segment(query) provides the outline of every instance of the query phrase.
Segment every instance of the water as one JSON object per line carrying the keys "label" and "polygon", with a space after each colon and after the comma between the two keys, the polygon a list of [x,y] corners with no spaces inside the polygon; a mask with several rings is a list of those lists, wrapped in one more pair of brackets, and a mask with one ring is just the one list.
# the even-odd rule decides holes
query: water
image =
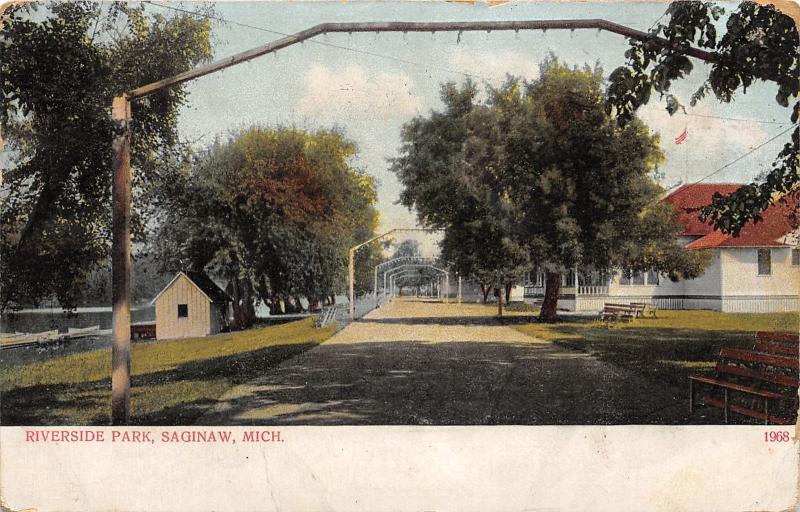
{"label": "water", "polygon": [[[67,332],[68,328],[82,328],[99,325],[101,329],[111,329],[112,313],[110,307],[99,307],[95,308],[79,308],[73,313],[66,314],[59,308],[45,309],[36,309],[22,310],[18,312],[0,315],[0,333],[17,332],[34,333],[57,329],[61,333]],[[155,307],[151,306],[132,308],[132,322],[155,321]]]}

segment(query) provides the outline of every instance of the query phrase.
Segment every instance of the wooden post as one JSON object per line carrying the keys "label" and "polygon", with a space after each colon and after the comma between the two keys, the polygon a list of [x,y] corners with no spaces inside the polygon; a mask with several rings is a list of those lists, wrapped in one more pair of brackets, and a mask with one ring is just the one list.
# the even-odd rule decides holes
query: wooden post
{"label": "wooden post", "polygon": [[349,273],[349,315],[351,320],[354,320],[355,315],[354,298],[354,262],[355,248],[351,248],[349,252],[348,275]]}
{"label": "wooden post", "polygon": [[501,288],[497,288],[498,308],[498,317],[502,317],[502,311],[504,291],[502,287],[504,285],[500,284]]}
{"label": "wooden post", "polygon": [[374,273],[374,282],[373,280],[374,288],[373,292],[374,294],[374,300],[375,308],[377,309],[379,305],[378,296],[378,291],[377,293],[378,287],[377,274],[378,274],[377,270],[378,266],[375,266]]}
{"label": "wooden post", "polygon": [[131,111],[130,100],[125,96],[115,97],[112,106],[112,117],[117,131],[113,146],[114,150],[112,176],[112,412],[111,417],[113,425],[127,425],[130,419],[130,333],[131,313],[130,309],[131,293],[131,175],[130,153],[131,137],[130,129]]}

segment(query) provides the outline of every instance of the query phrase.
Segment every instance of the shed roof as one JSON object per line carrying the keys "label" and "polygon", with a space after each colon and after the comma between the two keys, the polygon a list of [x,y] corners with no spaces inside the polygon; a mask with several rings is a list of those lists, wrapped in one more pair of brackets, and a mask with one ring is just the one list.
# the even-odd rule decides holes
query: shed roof
{"label": "shed roof", "polygon": [[229,295],[224,291],[206,274],[202,272],[186,271],[181,271],[151,300],[153,304],[182,274],[204,294],[211,303],[226,303],[232,301]]}

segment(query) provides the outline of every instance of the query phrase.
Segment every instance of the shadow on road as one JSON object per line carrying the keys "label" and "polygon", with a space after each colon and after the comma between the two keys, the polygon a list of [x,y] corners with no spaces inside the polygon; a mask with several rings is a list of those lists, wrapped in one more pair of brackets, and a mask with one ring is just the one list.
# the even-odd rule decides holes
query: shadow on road
{"label": "shadow on road", "polygon": [[225,397],[213,410],[200,419],[200,424],[285,425],[498,425],[537,425],[684,424],[688,422],[686,404],[674,390],[658,387],[628,371],[623,371],[581,352],[568,350],[549,344],[466,342],[433,343],[376,341],[367,343],[323,344],[275,368],[261,378],[239,389],[237,394]]}
{"label": "shadow on road", "polygon": [[357,320],[358,323],[388,324],[407,325],[505,325],[530,323],[532,320],[530,316],[519,315],[513,316],[506,316],[500,317],[487,315],[485,316],[445,317],[440,316],[422,317],[410,317],[406,318],[400,317],[372,318],[368,317]]}

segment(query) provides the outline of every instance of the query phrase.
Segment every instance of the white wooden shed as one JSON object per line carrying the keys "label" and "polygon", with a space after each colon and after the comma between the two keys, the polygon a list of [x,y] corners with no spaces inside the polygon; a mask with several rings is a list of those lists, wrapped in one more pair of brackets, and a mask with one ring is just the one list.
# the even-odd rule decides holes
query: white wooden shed
{"label": "white wooden shed", "polygon": [[156,311],[156,336],[158,340],[165,339],[205,336],[218,333],[229,324],[231,298],[203,272],[179,272],[153,300]]}

